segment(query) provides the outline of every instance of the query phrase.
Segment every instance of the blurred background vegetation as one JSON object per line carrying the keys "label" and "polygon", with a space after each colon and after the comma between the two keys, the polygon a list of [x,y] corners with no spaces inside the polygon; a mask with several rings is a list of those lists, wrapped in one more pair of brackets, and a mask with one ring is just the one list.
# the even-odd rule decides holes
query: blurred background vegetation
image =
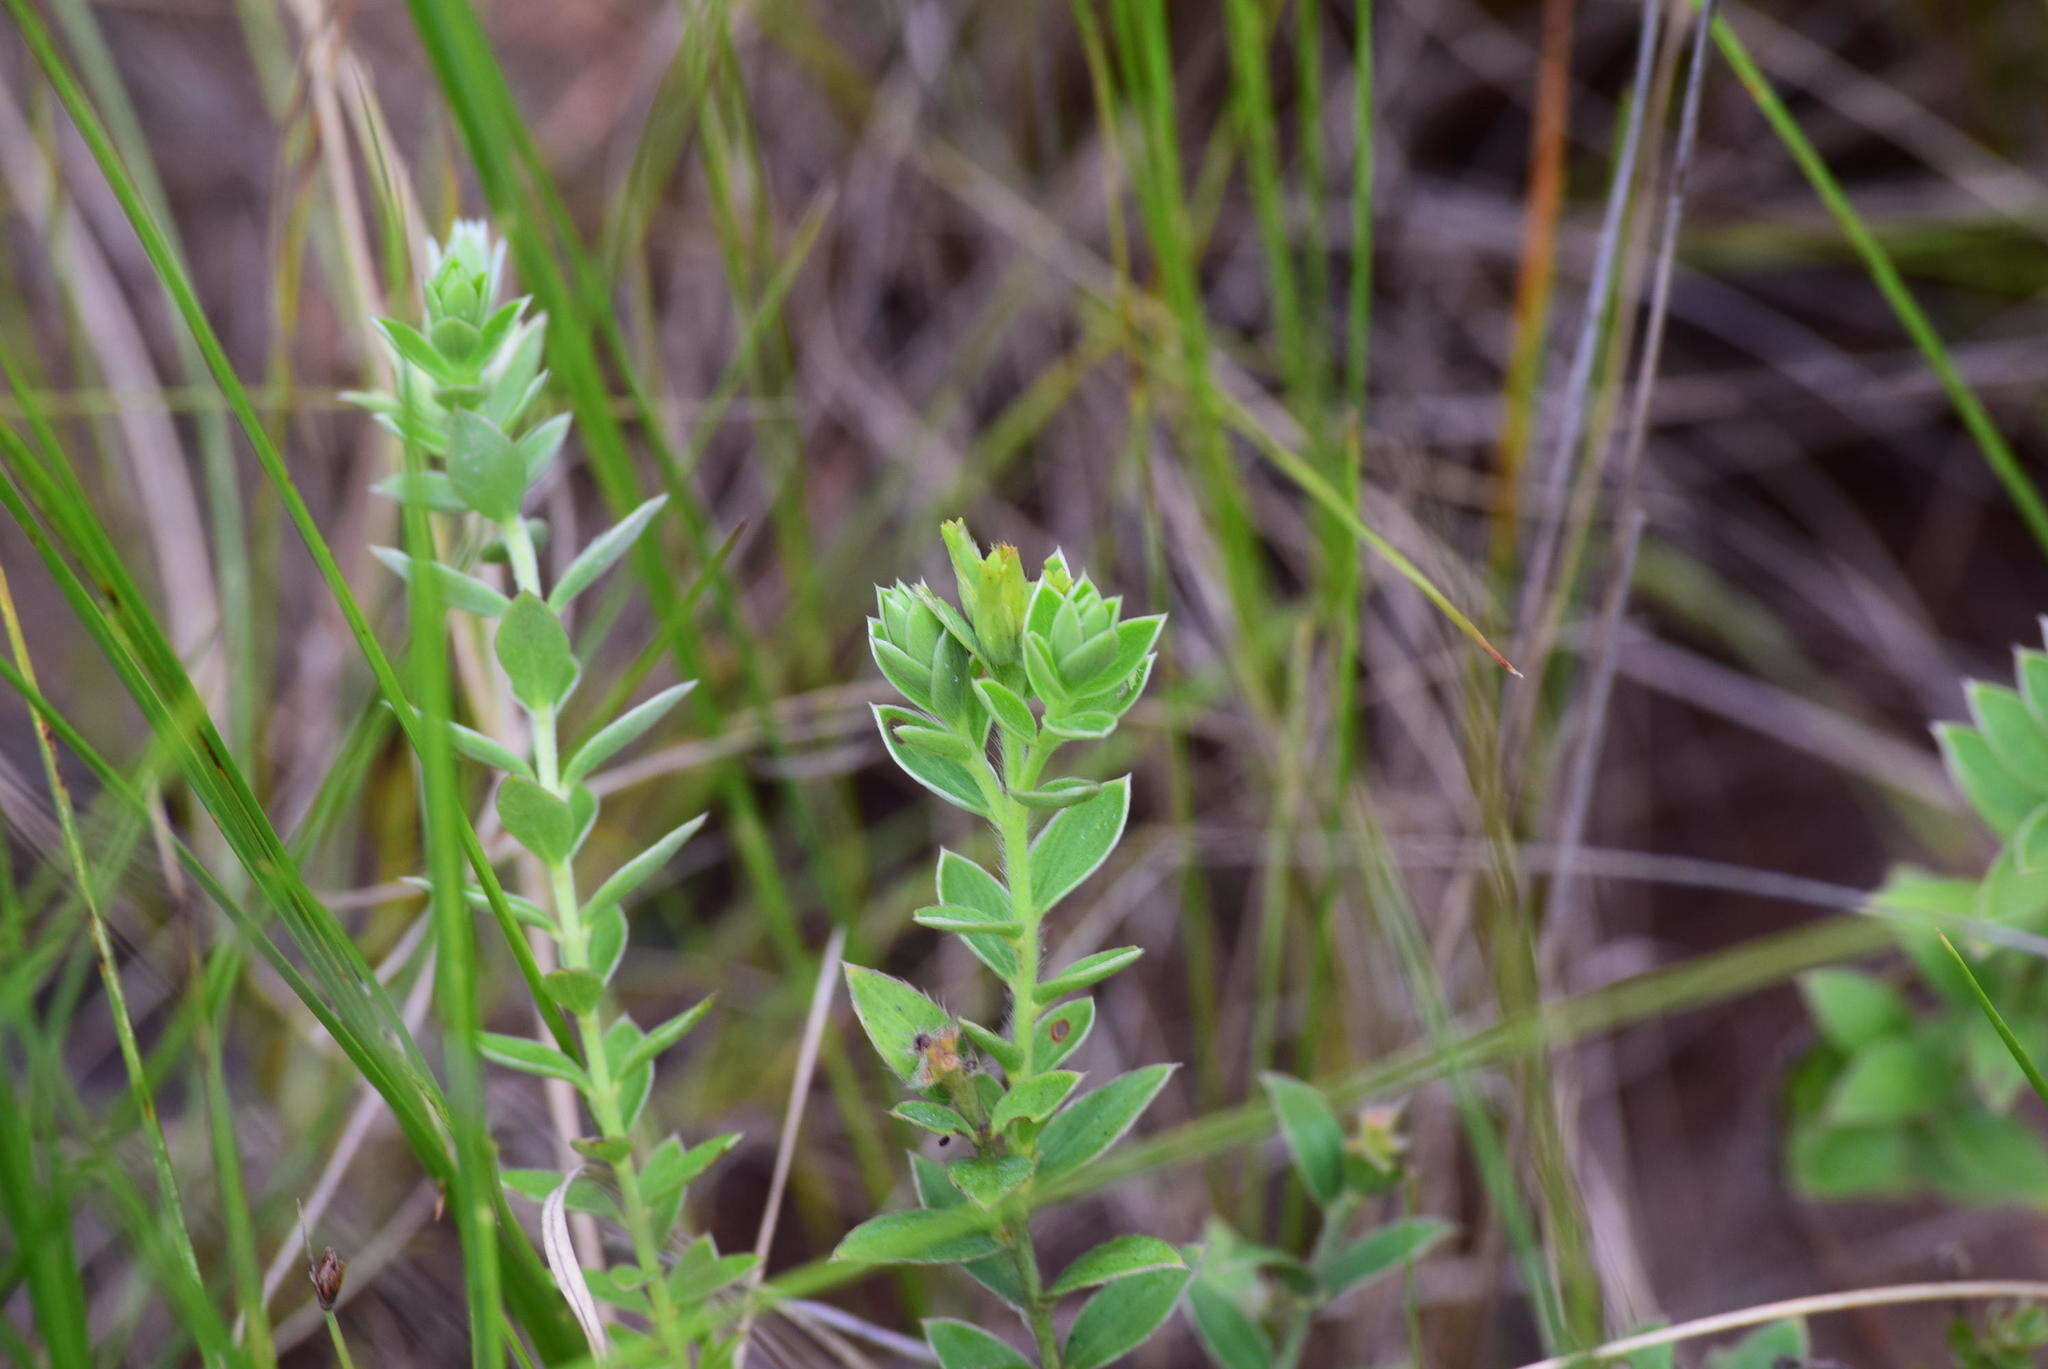
{"label": "blurred background vegetation", "polygon": [[[754,1245],[827,937],[976,1015],[995,1007],[961,948],[910,923],[934,846],[979,838],[885,763],[866,705],[884,694],[863,642],[874,582],[944,576],[935,523],[954,514],[1037,560],[1059,546],[1135,610],[1173,614],[1151,695],[1091,765],[1137,775],[1131,836],[1091,896],[1055,919],[1056,957],[1140,943],[1078,1065],[1101,1079],[1140,1060],[1187,1061],[1108,1181],[1041,1233],[1055,1263],[1108,1220],[1193,1242],[1213,1212],[1251,1239],[1296,1247],[1312,1227],[1255,1082],[1270,1067],[1325,1083],[1344,1107],[1404,1100],[1410,1177],[1386,1205],[1452,1218],[1461,1230],[1413,1273],[1332,1309],[1306,1362],[1509,1365],[1639,1327],[1810,1292],[2037,1269],[2048,1166],[2015,1080],[1979,1081],[2024,1126],[2012,1158],[1950,1157],[1877,1173],[1784,1163],[1819,1038],[1794,982],[1819,966],[1857,966],[1922,1005],[1935,1001],[1865,898],[1902,861],[1974,881],[1997,846],[1943,770],[1927,721],[1965,716],[1964,678],[2006,679],[2043,606],[2043,290],[2048,287],[2048,11],[2022,2],[1721,4],[1722,30],[1696,48],[1695,6],[1661,0],[765,1],[499,0],[12,0],[0,30],[0,566],[20,629],[0,701],[0,1117],[0,1361],[42,1362],[30,1306],[43,1256],[24,1214],[62,1212],[100,1363],[193,1364],[195,1325],[96,961],[95,925],[118,972],[215,1318],[247,1313],[257,1279],[284,1363],[326,1358],[296,1216],[349,1259],[343,1322],[365,1363],[441,1366],[464,1356],[463,1275],[435,1182],[329,1017],[436,1052],[415,779],[334,585],[401,656],[404,595],[367,548],[394,539],[394,445],[341,392],[378,383],[368,318],[413,315],[413,254],[457,214],[488,214],[511,241],[511,274],[551,317],[552,403],[577,414],[578,451],[543,500],[557,546],[657,491],[672,497],[642,556],[583,610],[588,715],[686,677],[703,683],[646,749],[601,776],[605,860],[706,808],[713,820],[639,910],[621,993],[643,1022],[717,991],[716,1011],[667,1068],[651,1112],[690,1141],[735,1128],[747,1139],[693,1191],[695,1220],[731,1250]],[[770,1273],[804,1268],[901,1185],[890,1089],[837,1003],[806,1096]],[[759,1325],[758,1364],[896,1363],[829,1309],[894,1330],[970,1304],[954,1284],[872,1275]],[[1814,1350],[1863,1367],[1940,1359],[1949,1308],[1856,1311],[1815,1323]],[[535,1081],[497,1072],[487,1114],[505,1165],[558,1164],[557,1126]],[[2027,947],[1984,954],[2024,1042],[2048,1016]],[[525,986],[481,923],[490,1023],[529,1029]],[[386,983],[392,1022],[345,998],[354,953]],[[44,775],[30,704],[55,728],[61,789]],[[1183,1328],[1138,1362],[1197,1363]],[[470,709],[495,706],[457,641]],[[2023,931],[2048,897],[1992,912]]]}

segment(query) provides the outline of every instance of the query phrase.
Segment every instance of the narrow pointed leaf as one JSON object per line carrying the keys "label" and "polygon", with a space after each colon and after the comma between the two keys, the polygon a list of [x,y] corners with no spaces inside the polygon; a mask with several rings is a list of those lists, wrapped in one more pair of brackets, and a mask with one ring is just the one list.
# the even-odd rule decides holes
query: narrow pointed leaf
{"label": "narrow pointed leaf", "polygon": [[920,1128],[938,1135],[971,1134],[971,1127],[959,1113],[950,1107],[923,1099],[914,1099],[901,1102],[891,1109],[891,1115]]}
{"label": "narrow pointed leaf", "polygon": [[1126,1133],[1168,1080],[1176,1066],[1162,1063],[1132,1071],[1072,1103],[1048,1123],[1039,1143],[1041,1177],[1048,1179],[1072,1171],[1105,1151]]}
{"label": "narrow pointed leaf", "polygon": [[478,1051],[484,1058],[498,1064],[528,1073],[563,1079],[582,1087],[587,1087],[587,1081],[582,1068],[559,1050],[529,1039],[487,1032],[478,1034]]}
{"label": "narrow pointed leaf", "polygon": [[570,784],[580,783],[612,756],[636,740],[668,713],[678,702],[695,688],[695,681],[686,681],[663,690],[601,729],[581,745],[563,770],[563,783]]}
{"label": "narrow pointed leaf", "polygon": [[558,612],[564,609],[580,594],[608,571],[630,548],[666,504],[668,495],[662,494],[648,500],[627,514],[625,518],[591,541],[572,562],[549,594],[548,602]]}
{"label": "narrow pointed leaf", "polygon": [[1135,1234],[1116,1237],[1093,1248],[1075,1259],[1049,1287],[1048,1296],[1057,1297],[1135,1275],[1166,1269],[1184,1269],[1184,1261],[1173,1246],[1155,1237]]}
{"label": "narrow pointed leaf", "polygon": [[708,1012],[716,999],[716,994],[708,996],[682,1013],[669,1019],[648,1033],[622,1064],[625,1069],[635,1068],[645,1061],[657,1058],[679,1042],[697,1026]]}
{"label": "narrow pointed leaf", "polygon": [[961,1219],[953,1212],[930,1208],[885,1213],[862,1223],[849,1232],[832,1254],[834,1260],[872,1264],[901,1263],[957,1263],[994,1255],[999,1246],[984,1232],[971,1230],[960,1232]]}
{"label": "narrow pointed leaf", "polygon": [[[505,595],[482,581],[437,561],[426,563],[443,603],[451,607],[489,618],[498,617],[506,611],[511,602]],[[409,585],[419,564],[404,552],[385,547],[373,547],[372,552],[384,565]]]}
{"label": "narrow pointed leaf", "polygon": [[622,906],[625,899],[673,856],[704,824],[709,815],[701,815],[669,832],[616,871],[592,894],[586,906],[586,913],[593,917],[614,906]]}
{"label": "narrow pointed leaf", "polygon": [[1412,1217],[1391,1222],[1342,1247],[1315,1266],[1315,1275],[1326,1297],[1333,1297],[1392,1271],[1449,1237],[1456,1228],[1450,1223],[1431,1217]]}
{"label": "narrow pointed leaf", "polygon": [[1051,979],[1037,986],[1036,997],[1041,1004],[1050,1003],[1087,988],[1111,976],[1135,962],[1143,953],[1139,947],[1123,947],[1093,954],[1082,959]]}

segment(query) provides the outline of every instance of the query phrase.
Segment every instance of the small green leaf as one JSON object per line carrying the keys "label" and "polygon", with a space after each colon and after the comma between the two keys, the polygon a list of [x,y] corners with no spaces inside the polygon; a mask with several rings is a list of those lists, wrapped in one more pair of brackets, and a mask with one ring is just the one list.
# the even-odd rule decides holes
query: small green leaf
{"label": "small green leaf", "polygon": [[884,628],[879,619],[869,618],[869,637],[872,656],[885,678],[912,704],[921,710],[934,711],[929,666],[913,659],[910,654],[883,637]]}
{"label": "small green leaf", "polygon": [[1198,1340],[1219,1369],[1273,1369],[1273,1351],[1264,1331],[1231,1299],[1199,1274],[1188,1287],[1188,1308]]}
{"label": "small green leaf", "polygon": [[[937,868],[937,894],[942,904],[971,909],[995,924],[1010,921],[1017,917],[1009,889],[972,860],[948,849],[942,849]],[[1016,946],[1009,936],[998,934],[961,934],[971,952],[999,977],[1008,980],[1016,974]]]}
{"label": "small green leaf", "polygon": [[2040,796],[2001,762],[1984,736],[1974,728],[1945,722],[1934,728],[1948,771],[1978,814],[2002,836],[2010,836],[2040,802]]}
{"label": "small green leaf", "polygon": [[564,413],[539,423],[517,440],[515,445],[528,489],[539,480],[553,462],[569,431],[573,415]]}
{"label": "small green leaf", "polygon": [[1116,1237],[1094,1247],[1075,1259],[1047,1289],[1048,1296],[1057,1297],[1135,1275],[1166,1269],[1183,1269],[1184,1263],[1176,1248],[1153,1236],[1132,1234]]}
{"label": "small green leaf", "polygon": [[579,1015],[590,1013],[595,1010],[603,995],[604,983],[592,970],[577,968],[555,970],[544,976],[542,983],[550,998],[568,1012]]}
{"label": "small green leaf", "polygon": [[922,1098],[903,1101],[891,1109],[891,1115],[912,1125],[941,1136],[971,1134],[972,1128],[961,1115],[952,1108]]}
{"label": "small green leaf", "polygon": [[570,805],[530,779],[514,774],[498,790],[496,806],[500,820],[506,831],[544,863],[557,864],[566,861],[573,853],[577,835],[577,822]]}
{"label": "small green leaf", "polygon": [[2017,692],[2006,687],[1974,680],[1965,687],[1969,706],[1978,728],[1997,757],[2014,776],[2040,796],[2048,797],[2048,737]]}
{"label": "small green leaf", "polygon": [[668,496],[662,493],[642,503],[619,522],[590,542],[564,572],[548,596],[549,605],[559,613],[615,564],[641,535],[667,502]]}
{"label": "small green leaf", "polygon": [[[620,1015],[605,1033],[603,1048],[617,1082],[621,1126],[629,1131],[634,1126],[651,1093],[653,1078],[653,1061],[639,1050],[645,1036],[629,1016]],[[623,1067],[625,1061],[636,1058],[644,1062],[629,1069]]]}
{"label": "small green leaf", "polygon": [[1049,646],[1045,638],[1034,632],[1025,634],[1022,640],[1024,660],[1030,687],[1046,705],[1049,711],[1062,708],[1070,704],[1072,696],[1060,676]]}
{"label": "small green leaf", "polygon": [[[946,1173],[946,1167],[927,1157],[913,1152],[909,1157],[915,1186],[921,1203],[927,1210],[944,1212],[967,1206],[967,1200],[951,1183]],[[964,1271],[1012,1306],[1022,1308],[1025,1303],[1025,1296],[1019,1280],[1014,1260],[1005,1253],[972,1260],[963,1264]]]}
{"label": "small green leaf", "polygon": [[1136,672],[1155,644],[1166,619],[1163,613],[1122,621],[1115,629],[1117,646],[1113,661],[1092,678],[1075,680],[1076,687],[1085,695],[1108,690],[1124,682]]}
{"label": "small green leaf", "polygon": [[517,517],[527,489],[526,472],[515,446],[498,427],[473,410],[458,408],[450,414],[447,473],[455,492],[472,510],[492,522],[503,523]]}
{"label": "small green leaf", "polygon": [[414,471],[395,474],[373,484],[371,490],[403,504],[418,506],[433,512],[453,515],[469,512],[468,507],[456,493],[447,475],[437,471]]}
{"label": "small green leaf", "polygon": [[2024,874],[2040,874],[2048,871],[2048,802],[2035,809],[2021,824],[2012,837],[2011,847],[2019,869]]}
{"label": "small green leaf", "polygon": [[1055,813],[1031,844],[1032,895],[1039,913],[1047,911],[1102,864],[1121,837],[1129,810],[1129,776],[1106,783],[1095,797]]}
{"label": "small green leaf", "polygon": [[1300,1081],[1274,1071],[1260,1076],[1300,1176],[1317,1203],[1325,1205],[1335,1200],[1343,1190],[1343,1138],[1340,1124],[1318,1090]]}
{"label": "small green leaf", "polygon": [[1091,1030],[1095,1016],[1093,999],[1082,999],[1060,1006],[1040,1018],[1034,1037],[1034,1058],[1040,1069],[1050,1069],[1068,1058],[1085,1040]]}
{"label": "small green leaf", "polygon": [[1776,1369],[1787,1362],[1803,1365],[1811,1349],[1804,1323],[1796,1320],[1783,1320],[1758,1328],[1732,1347],[1708,1354],[1703,1361],[1703,1369]]}
{"label": "small green leaf", "polygon": [[429,340],[416,329],[396,319],[378,318],[373,323],[384,336],[397,356],[426,372],[430,378],[442,381],[453,380],[454,376],[445,359]]}
{"label": "small green leaf", "polygon": [[949,1180],[978,1207],[993,1208],[1007,1195],[1030,1178],[1034,1163],[1028,1156],[1014,1155],[984,1156],[960,1160],[946,1167]]}
{"label": "small green leaf", "polygon": [[533,593],[521,593],[502,616],[495,639],[496,655],[517,697],[530,711],[551,708],[564,699],[577,678],[578,668],[566,632],[555,612]]}
{"label": "small green leaf", "polygon": [[498,741],[462,725],[451,721],[448,726],[451,743],[457,751],[471,759],[493,767],[508,774],[532,777],[531,769],[527,762]]}
{"label": "small green leaf", "polygon": [[1957,1202],[1976,1204],[2041,1204],[2048,1201],[2048,1150],[2035,1126],[2019,1116],[1999,1116],[1977,1107],[1945,1109],[1926,1122],[1931,1149],[1925,1176],[1940,1193]]}
{"label": "small green leaf", "polygon": [[1332,1298],[1402,1266],[1452,1234],[1454,1225],[1432,1217],[1412,1217],[1393,1221],[1374,1230],[1334,1252],[1316,1265],[1316,1277],[1325,1296]]}
{"label": "small green leaf", "polygon": [[1035,1076],[1012,1087],[1002,1098],[990,1116],[990,1128],[1000,1131],[1017,1121],[1039,1121],[1049,1117],[1058,1109],[1079,1082],[1081,1075],[1071,1071],[1050,1071]]}
{"label": "small green leaf", "polygon": [[585,1158],[610,1164],[616,1164],[632,1154],[632,1140],[623,1136],[608,1137],[580,1137],[571,1141],[572,1148]]}
{"label": "small green leaf", "polygon": [[1107,711],[1095,709],[1083,709],[1047,715],[1044,726],[1046,731],[1069,740],[1097,740],[1107,737],[1114,731],[1118,721],[1116,715]]}
{"label": "small green leaf", "polygon": [[621,1064],[622,1071],[636,1068],[645,1061],[654,1059],[678,1043],[694,1029],[708,1012],[716,997],[715,993],[706,997],[690,1008],[668,1020],[646,1034],[633,1051]]}
{"label": "small green leaf", "polygon": [[1075,1320],[1065,1343],[1063,1359],[1066,1369],[1100,1369],[1145,1342],[1170,1315],[1191,1275],[1184,1267],[1137,1275],[1110,1283],[1089,1300]]}
{"label": "small green leaf", "polygon": [[623,908],[615,903],[585,919],[588,930],[588,956],[590,967],[608,982],[620,963],[628,940],[628,922]]}
{"label": "small green leaf", "polygon": [[1074,1102],[1050,1121],[1040,1139],[1040,1174],[1049,1179],[1079,1167],[1109,1148],[1128,1131],[1170,1077],[1175,1066],[1162,1063],[1130,1072]]}
{"label": "small green leaf", "polygon": [[687,681],[663,690],[601,729],[581,745],[563,770],[563,783],[574,784],[586,779],[599,765],[641,736],[695,688],[696,681]]}
{"label": "small green leaf", "polygon": [[586,915],[593,917],[614,906],[622,906],[625,899],[663,865],[705,824],[708,814],[700,815],[666,834],[607,878],[592,895],[585,906]]}
{"label": "small green leaf", "polygon": [[1009,1041],[989,1029],[967,1019],[961,1019],[959,1025],[970,1042],[992,1058],[1007,1072],[1016,1070],[1021,1063],[1021,1055]]}
{"label": "small green leaf", "polygon": [[481,339],[476,327],[463,318],[445,317],[434,321],[428,334],[429,340],[444,357],[457,362],[469,359],[476,350]]}
{"label": "small green leaf", "polygon": [[536,1041],[514,1036],[486,1032],[478,1034],[478,1051],[486,1060],[528,1073],[563,1079],[583,1088],[587,1087],[587,1080],[582,1068],[559,1050]]}
{"label": "small green leaf", "polygon": [[2048,656],[2037,650],[2015,649],[2015,672],[2023,699],[2037,723],[2048,729]]}
{"label": "small green leaf", "polygon": [[1925,1116],[1937,1109],[1950,1096],[1954,1075],[1942,1056],[1923,1042],[1904,1035],[1876,1039],[1856,1051],[1831,1089],[1824,1109],[1829,1121],[1839,1125],[1866,1125],[1892,1123]]}
{"label": "small green leaf", "polygon": [[979,910],[959,905],[940,904],[918,909],[911,915],[914,922],[931,929],[966,934],[988,934],[1014,937],[1023,931],[1023,924],[1011,919],[992,920]]}
{"label": "small green leaf", "polygon": [[931,1318],[922,1322],[924,1332],[941,1369],[1032,1369],[1030,1362],[1005,1343],[989,1333],[964,1322],[943,1318]]}
{"label": "small green leaf", "polygon": [[1143,953],[1139,947],[1122,947],[1089,955],[1036,987],[1035,996],[1041,1004],[1051,1003],[1096,984],[1135,962]]}
{"label": "small green leaf", "polygon": [[[514,1169],[500,1170],[500,1180],[505,1188],[536,1203],[544,1203],[562,1183],[563,1175],[557,1171],[546,1169]],[[615,1220],[619,1215],[616,1205],[604,1189],[588,1178],[579,1177],[571,1183],[564,1204],[571,1211],[585,1212]]]}
{"label": "small green leaf", "polygon": [[[500,592],[484,582],[437,561],[426,563],[442,603],[446,606],[489,618],[503,614],[511,602]],[[372,554],[409,586],[418,563],[404,552],[385,547],[372,547]]]}
{"label": "small green leaf", "polygon": [[686,1187],[733,1148],[741,1138],[740,1133],[729,1133],[712,1138],[686,1150],[673,1134],[657,1148],[640,1171],[640,1188],[650,1202],[665,1200]]}
{"label": "small green leaf", "polygon": [[998,681],[991,678],[975,679],[973,686],[993,719],[1005,732],[1023,742],[1029,742],[1037,737],[1038,727],[1027,703],[1013,691]]}
{"label": "small green leaf", "polygon": [[966,620],[957,609],[923,582],[918,582],[911,590],[923,604],[930,609],[954,640],[976,657],[986,657],[979,640]]}
{"label": "small green leaf", "polygon": [[955,1263],[979,1259],[995,1253],[999,1248],[986,1232],[970,1229],[962,1231],[963,1220],[956,1210],[918,1209],[885,1213],[862,1223],[849,1232],[832,1254],[834,1260],[871,1264],[904,1263]]}
{"label": "small green leaf", "polygon": [[906,1083],[916,1074],[918,1058],[913,1039],[922,1033],[937,1033],[953,1023],[948,1014],[927,996],[898,978],[849,963],[843,969],[855,1011],[869,1039],[886,1064]]}
{"label": "small green leaf", "polygon": [[1025,807],[1040,811],[1055,811],[1074,806],[1094,797],[1103,788],[1099,782],[1068,778],[1053,780],[1035,789],[1010,791],[1010,796]]}
{"label": "small green leaf", "polygon": [[956,733],[918,724],[908,724],[897,727],[895,735],[899,743],[943,760],[966,766],[972,764],[981,753],[970,741]]}
{"label": "small green leaf", "polygon": [[1798,984],[1825,1038],[1842,1050],[1852,1052],[1877,1038],[1902,1030],[1911,1024],[1912,1014],[1902,996],[1891,986],[1871,976],[1847,969],[1825,968],[1802,975]]}
{"label": "small green leaf", "polygon": [[729,1254],[686,1266],[680,1264],[667,1276],[672,1297],[685,1308],[696,1307],[715,1294],[737,1283],[751,1273],[760,1260],[753,1251]]}
{"label": "small green leaf", "polygon": [[895,729],[902,725],[925,727],[929,722],[920,714],[892,705],[873,705],[873,712],[886,749],[898,766],[915,781],[956,805],[985,818],[989,815],[981,790],[970,771],[959,762],[904,745],[896,738]]}
{"label": "small green leaf", "polygon": [[1810,1197],[1829,1201],[1853,1198],[1904,1196],[1920,1186],[1913,1140],[1905,1129],[1886,1126],[1852,1127],[1835,1126],[1816,1120],[1796,1122],[1787,1139],[1785,1155],[1787,1172],[1798,1190]]}

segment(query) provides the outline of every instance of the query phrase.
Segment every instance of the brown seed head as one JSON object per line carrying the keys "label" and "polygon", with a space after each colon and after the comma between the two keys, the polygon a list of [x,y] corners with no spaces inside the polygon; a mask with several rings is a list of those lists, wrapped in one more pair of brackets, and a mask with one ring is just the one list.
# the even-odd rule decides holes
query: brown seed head
{"label": "brown seed head", "polygon": [[311,1268],[309,1274],[323,1311],[331,1311],[336,1304],[344,1281],[346,1261],[339,1256],[332,1246],[323,1247]]}

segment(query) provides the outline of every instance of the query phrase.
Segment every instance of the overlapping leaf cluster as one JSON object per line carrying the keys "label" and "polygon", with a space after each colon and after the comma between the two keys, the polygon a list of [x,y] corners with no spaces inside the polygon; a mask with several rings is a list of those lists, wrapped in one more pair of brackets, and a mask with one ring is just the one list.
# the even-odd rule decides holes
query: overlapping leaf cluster
{"label": "overlapping leaf cluster", "polygon": [[[910,706],[878,706],[875,716],[889,754],[918,783],[991,824],[1002,853],[1002,878],[957,851],[940,853],[935,903],[914,914],[919,924],[958,935],[1009,991],[1007,1031],[956,1018],[916,987],[873,970],[850,965],[846,978],[862,1025],[880,1055],[912,1095],[893,1110],[897,1118],[943,1138],[959,1159],[911,1158],[920,1208],[879,1215],[848,1233],[835,1256],[865,1263],[957,1263],[1021,1314],[1043,1369],[1098,1369],[1136,1348],[1169,1316],[1189,1277],[1180,1252],[1152,1235],[1119,1235],[1086,1252],[1053,1279],[1042,1276],[1028,1228],[1036,1191],[1091,1164],[1123,1136],[1163,1086],[1173,1067],[1155,1064],[1088,1090],[1066,1064],[1085,1041],[1096,1011],[1085,991],[1138,959],[1139,947],[1119,947],[1050,970],[1041,964],[1045,917],[1108,857],[1122,834],[1129,806],[1129,777],[1105,783],[1047,776],[1048,764],[1065,743],[1108,736],[1148,682],[1163,617],[1131,617],[1055,554],[1030,583],[1012,546],[982,553],[957,521],[943,529],[959,588],[958,608],[924,585],[884,587],[868,634],[875,661]],[[933,1318],[924,1329],[945,1369],[1007,1369],[1032,1363],[1000,1336],[962,1321]],[[1057,1303],[1089,1294],[1063,1335],[1055,1326]]]}
{"label": "overlapping leaf cluster", "polygon": [[1313,1319],[1334,1299],[1396,1272],[1451,1234],[1453,1227],[1438,1218],[1411,1216],[1372,1226],[1353,1236],[1345,1234],[1364,1203],[1387,1192],[1402,1175],[1402,1147],[1394,1109],[1367,1109],[1349,1136],[1321,1094],[1308,1083],[1271,1072],[1262,1080],[1297,1174],[1319,1212],[1322,1226],[1307,1258],[1248,1241],[1219,1219],[1211,1221],[1201,1245],[1188,1247],[1186,1257],[1196,1272],[1188,1291],[1187,1310],[1199,1341],[1220,1369],[1294,1369],[1301,1364]]}
{"label": "overlapping leaf cluster", "polygon": [[[642,1335],[597,1314],[595,1298],[642,1318],[674,1363],[729,1363],[732,1348],[716,1335],[707,1299],[750,1273],[753,1255],[721,1256],[707,1237],[687,1242],[676,1259],[667,1254],[689,1184],[738,1139],[727,1135],[688,1148],[673,1134],[646,1151],[633,1139],[652,1088],[656,1059],[698,1024],[707,1002],[647,1031],[611,1003],[607,989],[628,945],[627,900],[702,824],[700,817],[668,833],[579,897],[574,864],[600,807],[588,781],[596,769],[658,722],[689,689],[674,685],[565,748],[558,721],[582,674],[563,615],[645,532],[666,498],[651,499],[583,547],[549,589],[543,586],[536,546],[546,529],[523,513],[530,494],[548,473],[569,431],[568,415],[536,420],[529,415],[544,385],[545,316],[527,314],[525,299],[499,303],[503,250],[480,223],[464,222],[428,252],[422,327],[384,318],[378,324],[395,378],[392,392],[354,396],[410,447],[439,460],[415,465],[377,487],[390,497],[454,519],[441,543],[508,564],[513,593],[506,594],[476,570],[383,548],[377,554],[403,578],[432,574],[444,603],[489,622],[493,656],[526,721],[524,746],[450,722],[453,748],[503,774],[494,802],[501,824],[546,870],[545,898],[509,898],[514,917],[550,940],[559,966],[542,979],[543,991],[573,1028],[568,1042],[485,1033],[479,1045],[486,1058],[512,1069],[573,1084],[594,1130],[574,1143],[588,1164],[568,1173],[513,1169],[502,1176],[510,1188],[541,1203],[551,1268],[597,1353]],[[567,1211],[585,1212],[622,1225],[634,1251],[632,1260],[585,1271],[567,1257]],[[485,892],[470,888],[465,896],[482,908]]]}
{"label": "overlapping leaf cluster", "polygon": [[[2040,958],[1952,932],[1968,970],[1932,930],[1907,927],[1900,939],[1931,993],[1931,1006],[1919,1006],[1891,979],[1842,967],[1817,970],[1803,977],[1802,988],[1821,1035],[1789,1079],[1786,1160],[1793,1182],[1815,1197],[1841,1198],[1933,1192],[1964,1203],[2048,1202],[2048,1149],[2035,1127],[2012,1112],[2024,1084],[2021,1069],[1976,996],[1981,986],[2033,1060],[2048,1059],[2048,968]],[[1972,723],[1941,723],[1934,728],[1948,771],[1977,814],[2003,838],[2002,848],[1981,880],[1946,878],[1908,867],[1896,870],[1874,897],[1880,911],[1943,925],[1965,918],[2039,934],[2048,932],[2048,654],[2024,648],[2015,652],[2017,688],[1978,681],[1966,686]]]}

